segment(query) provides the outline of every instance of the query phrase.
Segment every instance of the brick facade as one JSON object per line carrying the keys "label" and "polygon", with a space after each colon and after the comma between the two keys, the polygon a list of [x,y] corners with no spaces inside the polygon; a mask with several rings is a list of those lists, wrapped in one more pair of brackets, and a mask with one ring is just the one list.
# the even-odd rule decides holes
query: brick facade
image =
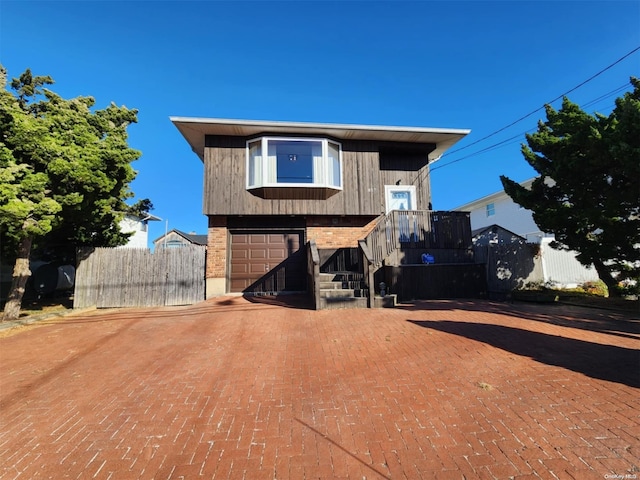
{"label": "brick facade", "polygon": [[374,226],[378,218],[368,216],[364,217],[358,216],[338,217],[314,216],[312,217],[307,217],[307,224],[306,235],[308,240],[314,239],[318,248],[322,249],[355,247],[358,245],[358,240],[364,239]]}
{"label": "brick facade", "polygon": [[[341,217],[319,216],[311,216],[306,218],[306,240],[314,239],[318,248],[323,249],[331,249],[351,247],[356,247],[359,239],[364,239],[374,226],[378,217],[364,216]],[[217,282],[207,284],[207,298],[220,294],[224,294],[226,290],[225,281],[227,276],[228,246],[228,227],[227,216],[210,216],[208,220],[208,243],[206,269],[206,277],[208,282]]]}
{"label": "brick facade", "polygon": [[224,278],[226,273],[227,253],[228,236],[227,221],[226,217],[215,217],[211,216],[208,221],[208,243],[206,273],[206,278]]}

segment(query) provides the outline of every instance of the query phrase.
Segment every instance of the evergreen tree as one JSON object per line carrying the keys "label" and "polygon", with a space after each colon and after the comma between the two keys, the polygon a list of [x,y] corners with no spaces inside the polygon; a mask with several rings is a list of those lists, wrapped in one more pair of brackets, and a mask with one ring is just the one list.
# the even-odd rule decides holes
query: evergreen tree
{"label": "evergreen tree", "polygon": [[101,110],[92,110],[95,102],[91,96],[65,99],[43,86],[53,84],[49,76],[33,76],[29,69],[11,83],[12,92],[7,89],[7,71],[0,65],[0,212],[0,230],[3,253],[10,252],[15,260],[12,284],[4,310],[4,320],[18,318],[27,280],[30,276],[29,261],[32,249],[37,242],[56,242],[68,245],[115,246],[125,243],[129,235],[121,233],[118,225],[128,207],[124,201],[132,196],[128,186],[136,175],[130,163],[139,158],[140,152],[128,147],[126,128],[137,121],[137,111],[112,104]]}
{"label": "evergreen tree", "polygon": [[627,280],[640,281],[640,79],[631,78],[633,90],[616,99],[615,106],[610,115],[588,114],[565,97],[559,112],[546,105],[547,122],[539,122],[537,132],[526,136],[527,144],[522,147],[524,158],[539,174],[529,191],[504,175],[500,177],[505,191],[516,203],[532,211],[535,222],[542,230],[555,235],[554,247],[578,252],[577,258],[584,266],[592,263],[613,297],[621,293],[620,284]]}

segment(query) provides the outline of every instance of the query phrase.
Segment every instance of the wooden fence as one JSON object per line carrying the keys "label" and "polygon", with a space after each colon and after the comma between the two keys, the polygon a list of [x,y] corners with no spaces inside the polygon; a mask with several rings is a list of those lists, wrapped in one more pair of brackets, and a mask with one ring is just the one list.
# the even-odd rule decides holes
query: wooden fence
{"label": "wooden fence", "polygon": [[474,247],[475,262],[479,264],[485,264],[487,273],[487,287],[489,297],[499,299],[507,295],[514,289],[521,288],[528,283],[542,282],[543,274],[540,252],[540,246],[535,244],[508,243],[504,244]]}
{"label": "wooden fence", "polygon": [[152,254],[148,249],[110,248],[80,249],[78,253],[78,265],[76,273],[74,299],[74,309],[95,306],[99,308],[147,306],[189,305],[205,299],[205,260],[206,246],[188,246],[179,248],[162,249]]}
{"label": "wooden fence", "polygon": [[376,282],[384,281],[389,292],[397,295],[399,301],[421,299],[485,298],[487,286],[486,279],[485,266],[481,264],[463,264],[425,265],[411,265],[385,266],[376,273]]}

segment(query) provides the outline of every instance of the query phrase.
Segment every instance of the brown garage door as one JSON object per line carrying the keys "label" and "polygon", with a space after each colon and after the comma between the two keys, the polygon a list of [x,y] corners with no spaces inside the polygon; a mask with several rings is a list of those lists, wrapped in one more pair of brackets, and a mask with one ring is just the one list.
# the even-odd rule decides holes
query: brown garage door
{"label": "brown garage door", "polygon": [[231,236],[230,281],[230,292],[277,293],[287,291],[306,291],[305,265],[306,261],[304,253],[302,232],[232,232]]}

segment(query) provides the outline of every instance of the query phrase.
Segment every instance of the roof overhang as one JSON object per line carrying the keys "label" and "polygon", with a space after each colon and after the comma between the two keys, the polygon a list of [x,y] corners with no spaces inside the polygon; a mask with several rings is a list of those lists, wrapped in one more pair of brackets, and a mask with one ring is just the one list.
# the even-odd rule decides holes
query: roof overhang
{"label": "roof overhang", "polygon": [[136,219],[140,221],[160,221],[163,219],[161,218],[153,215],[149,213],[143,213],[139,215],[137,214],[125,213],[125,216],[128,216]]}
{"label": "roof overhang", "polygon": [[332,137],[341,140],[370,140],[413,143],[433,144],[437,146],[429,155],[430,162],[436,161],[450,147],[470,133],[468,129],[450,129],[394,126],[339,124],[268,121],[240,120],[208,118],[178,117],[169,117],[190,145],[193,151],[204,160],[205,135],[234,136],[248,137],[266,133],[288,135],[295,134],[299,135]]}

